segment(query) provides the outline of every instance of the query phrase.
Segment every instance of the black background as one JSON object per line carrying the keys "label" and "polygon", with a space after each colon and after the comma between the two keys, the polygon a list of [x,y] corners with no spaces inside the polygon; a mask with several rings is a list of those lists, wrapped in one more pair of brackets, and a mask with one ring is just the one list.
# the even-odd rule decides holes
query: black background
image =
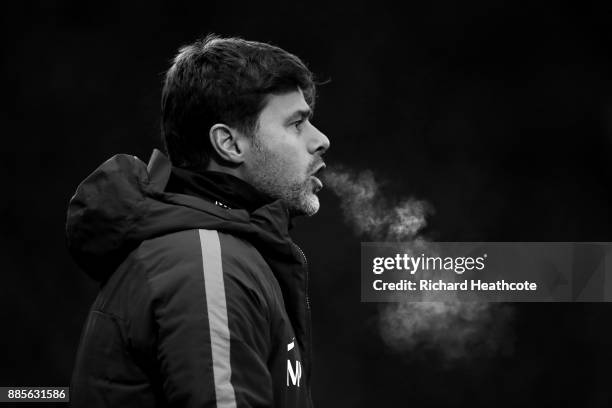
{"label": "black background", "polygon": [[[314,123],[332,140],[327,163],[341,163],[355,170],[371,169],[380,179],[389,181],[388,194],[425,199],[436,208],[426,232],[432,238],[445,241],[612,241],[610,228],[612,133],[612,6],[582,2],[573,6],[513,1],[450,2],[441,0],[388,9],[383,3],[359,4],[288,2],[209,3],[146,2],[121,4],[68,1],[11,4],[2,8],[2,151],[0,247],[1,287],[0,385],[68,386],[81,327],[98,288],[71,262],[64,245],[63,228],[67,203],[79,182],[105,159],[118,152],[135,154],[146,161],[153,147],[160,147],[158,120],[162,76],[178,47],[210,32],[274,43],[300,56],[326,85],[320,87]],[[359,240],[343,222],[338,199],[325,189],[321,194],[322,209],[316,217],[299,222],[293,234],[308,255],[311,266],[315,350],[314,399],[319,407],[447,406],[453,404],[477,406],[609,406],[612,353],[611,307],[607,304],[517,304],[510,332],[511,351],[492,355],[473,354],[451,364],[443,363],[434,350],[416,349],[401,354],[386,347],[378,332],[378,305],[359,302]]]}

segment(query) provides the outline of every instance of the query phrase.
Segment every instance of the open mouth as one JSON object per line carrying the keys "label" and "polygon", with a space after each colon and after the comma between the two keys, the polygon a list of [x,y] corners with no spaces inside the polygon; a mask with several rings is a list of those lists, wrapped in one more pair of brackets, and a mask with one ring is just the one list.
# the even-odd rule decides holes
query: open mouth
{"label": "open mouth", "polygon": [[321,180],[326,165],[324,163],[319,166],[319,167],[311,176],[315,182],[316,192],[320,191],[323,187],[323,183]]}
{"label": "open mouth", "polygon": [[315,185],[315,192],[316,192],[320,191],[323,187],[323,184],[321,180],[317,177],[313,175],[314,176],[311,176],[314,181]]}

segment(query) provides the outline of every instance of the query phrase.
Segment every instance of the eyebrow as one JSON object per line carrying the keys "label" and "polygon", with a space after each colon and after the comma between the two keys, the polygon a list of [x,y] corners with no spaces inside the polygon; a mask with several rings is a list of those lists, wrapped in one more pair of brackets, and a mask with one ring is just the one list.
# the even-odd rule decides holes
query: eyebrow
{"label": "eyebrow", "polygon": [[311,119],[313,115],[313,111],[310,109],[304,109],[302,110],[298,110],[293,113],[287,118],[287,122],[291,122],[298,119]]}

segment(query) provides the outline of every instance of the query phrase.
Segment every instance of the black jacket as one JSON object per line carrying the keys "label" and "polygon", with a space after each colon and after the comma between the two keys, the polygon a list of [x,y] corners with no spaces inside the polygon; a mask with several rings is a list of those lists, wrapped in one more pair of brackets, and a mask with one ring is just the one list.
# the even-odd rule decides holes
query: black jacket
{"label": "black jacket", "polygon": [[77,407],[311,407],[310,386],[310,313],[307,295],[307,268],[305,256],[289,237],[289,214],[283,201],[276,201],[252,211],[226,209],[195,196],[164,192],[171,170],[169,160],[156,150],[148,166],[134,156],[118,155],[108,160],[80,184],[69,205],[67,221],[67,243],[73,257],[88,274],[101,283],[101,290],[92,307],[82,334],[71,385],[71,405]]}

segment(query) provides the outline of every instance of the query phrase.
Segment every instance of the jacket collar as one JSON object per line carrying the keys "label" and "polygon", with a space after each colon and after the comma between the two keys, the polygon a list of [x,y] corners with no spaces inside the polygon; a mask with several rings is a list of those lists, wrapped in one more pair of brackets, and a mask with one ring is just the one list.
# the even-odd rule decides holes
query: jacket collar
{"label": "jacket collar", "polygon": [[270,203],[274,200],[260,192],[249,183],[235,176],[224,172],[210,171],[198,172],[173,166],[171,170],[171,174],[165,189],[166,192],[183,194],[196,196],[212,202],[221,207],[228,209],[245,209],[250,213],[263,206]]}
{"label": "jacket collar", "polygon": [[[266,253],[279,255],[295,259],[295,252],[294,245],[288,232],[292,226],[292,219],[287,205],[281,200],[276,200],[262,206],[250,213],[244,209],[232,209],[211,202],[196,196],[169,192],[165,191],[172,172],[172,166],[168,158],[158,148],[154,150],[147,166],[147,171],[149,175],[149,185],[152,194],[156,195],[158,199],[174,204],[189,207],[193,209],[203,211],[232,223],[232,233],[250,238],[254,245]],[[244,228],[239,228],[235,223],[243,224]]]}

